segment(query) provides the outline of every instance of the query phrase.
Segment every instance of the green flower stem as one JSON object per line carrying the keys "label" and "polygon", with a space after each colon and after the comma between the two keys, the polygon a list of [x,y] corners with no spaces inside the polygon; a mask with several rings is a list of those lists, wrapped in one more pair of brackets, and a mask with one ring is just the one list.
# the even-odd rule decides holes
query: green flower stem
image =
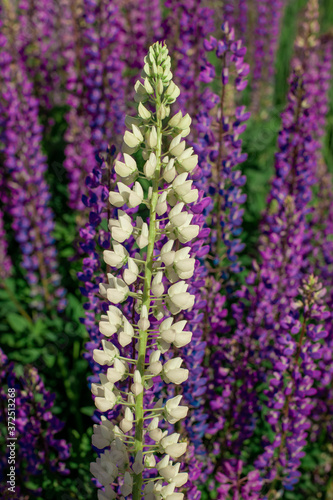
{"label": "green flower stem", "polygon": [[[145,264],[144,287],[142,299],[142,307],[146,306],[149,313],[151,298],[150,294],[153,266],[154,249],[157,232],[156,229],[156,208],[159,195],[159,181],[161,165],[162,143],[162,120],[157,117],[157,127],[156,125],[157,137],[156,153],[157,163],[155,173],[152,184],[153,189],[150,206],[150,216],[147,255]],[[143,402],[144,391],[136,397],[135,412],[135,419],[137,423],[135,429],[135,453],[143,450],[144,443],[143,430],[144,415]],[[140,336],[139,343],[137,368],[142,378],[144,377],[146,352],[147,347],[148,331],[144,331],[140,330]],[[133,492],[133,500],[140,500],[143,481],[142,473],[134,475]],[[157,115],[161,103],[159,94],[156,91],[156,109]]]}

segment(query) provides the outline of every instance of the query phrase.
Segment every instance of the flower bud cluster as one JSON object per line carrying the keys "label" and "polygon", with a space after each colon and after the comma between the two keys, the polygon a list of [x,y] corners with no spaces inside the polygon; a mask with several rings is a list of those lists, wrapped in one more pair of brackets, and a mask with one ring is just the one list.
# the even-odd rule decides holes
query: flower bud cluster
{"label": "flower bud cluster", "polygon": [[[161,426],[163,420],[173,425],[187,416],[188,408],[181,404],[182,396],[177,395],[165,401],[161,398],[155,402],[146,403],[145,393],[161,380],[166,384],[180,385],[189,378],[189,370],[185,367],[181,355],[171,356],[172,351],[189,345],[193,334],[186,329],[187,320],[177,320],[176,315],[193,307],[195,298],[189,291],[189,279],[194,275],[195,263],[191,243],[199,234],[199,226],[193,223],[193,213],[186,207],[197,200],[199,194],[188,177],[198,163],[192,147],[186,148],[185,138],[190,132],[190,117],[181,113],[171,116],[169,107],[179,97],[179,89],[172,80],[171,63],[166,46],[156,42],[150,49],[145,61],[142,77],[135,85],[135,100],[138,104],[138,116],[125,119],[128,129],[124,134],[123,159],[116,160],[117,189],[109,193],[109,202],[116,209],[115,216],[109,219],[112,250],[104,250],[104,259],[110,270],[107,284],[100,284],[100,292],[110,303],[107,313],[101,317],[100,331],[104,336],[101,349],[95,349],[93,355],[95,362],[107,367],[106,374],[100,372],[100,383],[91,384],[96,406],[102,413],[119,406],[121,418],[118,426],[105,419],[95,428],[93,444],[100,449],[109,447],[92,466],[92,473],[106,489],[98,494],[100,499],[116,498],[118,490],[112,485],[120,475],[124,478],[119,483],[121,496],[134,498],[182,500],[184,494],[174,491],[187,482],[188,474],[180,471],[179,459],[186,451],[187,443],[179,441],[180,435],[176,432],[170,433]],[[148,471],[157,475],[143,483],[143,477]],[[133,316],[128,317],[127,304],[133,304]],[[125,355],[132,346],[132,357]],[[129,389],[123,392],[124,382]],[[160,460],[155,453],[164,455]]]}

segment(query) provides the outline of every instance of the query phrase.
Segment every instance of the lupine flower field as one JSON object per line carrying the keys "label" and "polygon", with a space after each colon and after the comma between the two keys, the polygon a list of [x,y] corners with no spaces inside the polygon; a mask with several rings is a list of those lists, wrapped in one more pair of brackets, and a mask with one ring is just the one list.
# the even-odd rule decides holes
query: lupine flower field
{"label": "lupine flower field", "polygon": [[6,500],[318,500],[333,500],[333,0],[0,0],[0,498]]}

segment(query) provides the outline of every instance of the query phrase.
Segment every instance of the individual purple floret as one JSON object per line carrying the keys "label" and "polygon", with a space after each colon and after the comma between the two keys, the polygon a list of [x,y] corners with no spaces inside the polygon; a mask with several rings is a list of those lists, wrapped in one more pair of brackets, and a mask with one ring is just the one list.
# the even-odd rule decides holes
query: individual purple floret
{"label": "individual purple floret", "polygon": [[[11,389],[15,389],[15,435],[16,439],[15,443],[16,457],[15,467],[17,482],[15,492],[17,498],[21,498],[19,494],[25,495],[31,493],[41,493],[41,488],[30,492],[25,483],[36,476],[44,474],[56,474],[67,475],[69,471],[65,462],[70,456],[70,447],[64,439],[57,439],[56,434],[62,430],[64,425],[59,419],[52,414],[55,396],[46,390],[36,368],[29,366],[25,367],[24,376],[16,376],[14,363],[10,362],[0,348],[0,424],[6,436],[8,423],[8,408],[9,398],[13,399]],[[4,453],[0,461],[0,474],[3,478],[8,472],[7,458]],[[4,496],[7,492],[7,483],[2,481],[0,491]]]}

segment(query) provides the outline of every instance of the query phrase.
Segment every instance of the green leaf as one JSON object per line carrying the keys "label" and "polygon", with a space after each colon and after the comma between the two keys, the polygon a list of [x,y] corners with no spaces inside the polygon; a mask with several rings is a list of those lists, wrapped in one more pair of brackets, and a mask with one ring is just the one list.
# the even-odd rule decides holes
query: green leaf
{"label": "green leaf", "polygon": [[17,333],[22,333],[25,331],[30,331],[30,326],[31,326],[27,319],[20,315],[15,313],[9,313],[7,316],[7,320],[12,329]]}
{"label": "green leaf", "polygon": [[95,409],[95,407],[91,406],[85,406],[80,409],[81,413],[83,413],[83,414],[91,417],[94,413]]}

